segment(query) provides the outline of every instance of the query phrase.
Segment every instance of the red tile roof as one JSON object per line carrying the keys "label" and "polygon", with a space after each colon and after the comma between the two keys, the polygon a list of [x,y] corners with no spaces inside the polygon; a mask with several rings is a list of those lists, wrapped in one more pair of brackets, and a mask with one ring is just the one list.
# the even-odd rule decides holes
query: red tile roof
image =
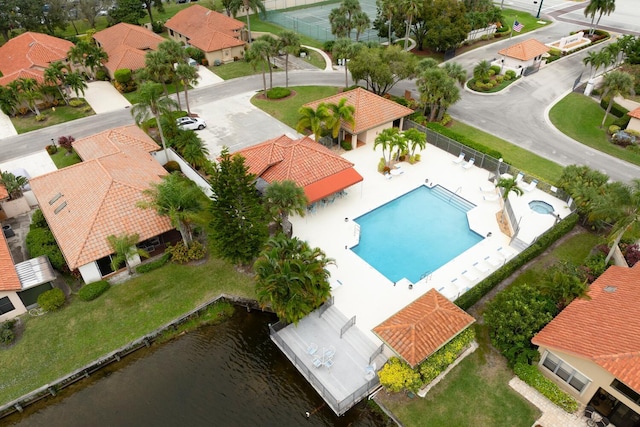
{"label": "red tile roof", "polygon": [[435,352],[469,326],[476,320],[434,289],[431,290],[377,326],[373,330],[393,351],[414,367]]}
{"label": "red tile roof", "polygon": [[314,202],[363,180],[362,176],[353,168],[354,164],[348,161],[312,139],[305,137],[297,140],[293,140],[285,135],[278,137],[244,149],[234,153],[243,156],[250,173],[262,178],[267,182],[290,180],[295,182],[298,186],[303,187],[310,203]]}
{"label": "red tile roof", "polygon": [[51,62],[66,60],[68,51],[74,46],[72,42],[44,34],[31,32],[27,32],[11,39],[0,48],[0,70],[4,76],[0,81],[0,84],[6,84],[20,77],[34,77],[34,75],[20,75],[29,69],[42,79],[42,74],[41,70],[46,69]]}
{"label": "red tile roof", "polygon": [[194,5],[180,11],[164,24],[167,28],[188,38],[189,44],[194,46],[206,52],[211,52],[231,47],[244,45],[246,43],[239,39],[240,31],[245,26],[242,22],[199,5]]}
{"label": "red tile roof", "polygon": [[0,291],[8,291],[21,290],[21,286],[16,269],[15,268],[8,244],[4,236],[4,233],[0,233]]}
{"label": "red tile roof", "polygon": [[347,98],[347,105],[351,105],[355,107],[355,127],[343,122],[342,127],[353,134],[358,134],[369,129],[388,123],[413,113],[411,109],[361,88],[357,88],[350,91],[339,93],[335,95],[309,103],[304,105],[315,108],[321,103],[330,103],[337,104],[342,98]]}
{"label": "red tile roof", "polygon": [[[149,183],[158,183],[166,172],[147,152],[136,145],[117,144],[121,150],[112,154],[113,147],[109,146],[103,151],[107,154],[30,180],[31,187],[43,213],[61,249],[70,268],[73,269],[113,253],[106,238],[111,234],[138,233],[141,241],[173,229],[168,218],[160,216],[152,209],[137,208],[137,202],[147,199],[141,192],[150,187]],[[100,149],[86,149],[90,156],[100,156]],[[83,139],[79,145],[83,148],[91,148],[91,143]],[[127,128],[115,130],[118,135],[127,135]],[[97,135],[99,141],[106,136],[104,132]],[[59,195],[58,200],[50,202]]]}
{"label": "red tile roof", "polygon": [[104,131],[100,133],[84,138],[78,140],[73,143],[74,149],[83,161],[85,161],[117,153],[128,147],[136,147],[146,152],[158,151],[160,147],[141,129],[135,125],[130,125]]}
{"label": "red tile roof", "polygon": [[143,27],[124,23],[118,24],[96,33],[93,37],[102,47],[108,55],[108,61],[105,65],[112,73],[116,70],[126,68],[135,70],[145,67],[144,59],[147,51],[152,50],[156,50],[159,44],[165,40],[164,38]]}
{"label": "red tile roof", "polygon": [[523,61],[527,61],[547,52],[551,49],[542,43],[534,39],[530,39],[525,41],[508,47],[499,51],[498,54],[517,59]]}
{"label": "red tile roof", "polygon": [[602,367],[635,391],[640,392],[640,317],[637,312],[640,305],[640,262],[633,268],[611,266],[591,285],[588,294],[590,299],[576,299],[538,333],[532,340],[533,344],[557,350],[590,360]]}
{"label": "red tile roof", "polygon": [[640,107],[637,108],[629,112],[628,111],[628,115],[632,117],[633,118],[640,119]]}

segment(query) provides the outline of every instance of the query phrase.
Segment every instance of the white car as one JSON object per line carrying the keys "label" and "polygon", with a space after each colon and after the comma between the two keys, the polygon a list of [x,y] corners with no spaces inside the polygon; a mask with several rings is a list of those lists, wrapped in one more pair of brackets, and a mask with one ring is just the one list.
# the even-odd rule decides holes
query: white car
{"label": "white car", "polygon": [[201,130],[206,127],[206,123],[203,119],[191,117],[183,117],[176,119],[176,123],[179,128],[186,130]]}

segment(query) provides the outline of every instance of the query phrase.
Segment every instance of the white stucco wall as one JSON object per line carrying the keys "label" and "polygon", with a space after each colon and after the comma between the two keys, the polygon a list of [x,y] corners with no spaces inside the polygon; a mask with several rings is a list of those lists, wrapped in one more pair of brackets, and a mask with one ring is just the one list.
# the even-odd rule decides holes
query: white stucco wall
{"label": "white stucco wall", "polygon": [[96,262],[92,262],[81,266],[80,265],[79,270],[83,279],[85,283],[90,283],[98,281],[102,279],[100,271]]}

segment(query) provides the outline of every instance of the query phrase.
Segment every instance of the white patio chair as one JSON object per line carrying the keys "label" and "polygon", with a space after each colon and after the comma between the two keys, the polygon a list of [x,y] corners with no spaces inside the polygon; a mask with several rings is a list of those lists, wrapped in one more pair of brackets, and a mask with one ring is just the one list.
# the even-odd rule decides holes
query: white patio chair
{"label": "white patio chair", "polygon": [[465,158],[465,154],[461,152],[457,158],[453,160],[453,163],[458,164],[459,164],[463,162]]}
{"label": "white patio chair", "polygon": [[488,201],[496,201],[501,197],[497,194],[490,194],[492,195],[487,195],[483,196],[483,200]]}
{"label": "white patio chair", "polygon": [[473,272],[466,270],[464,270],[461,274],[462,278],[463,277],[470,282],[473,283],[478,280],[478,276],[473,273]]}
{"label": "white patio chair", "polygon": [[465,169],[469,169],[473,166],[475,162],[475,158],[472,158],[462,166]]}
{"label": "white patio chair", "polygon": [[528,186],[524,186],[522,189],[527,192],[533,191],[537,186],[538,182],[539,181],[535,179],[530,183],[529,182]]}
{"label": "white patio chair", "polygon": [[486,273],[490,272],[491,269],[485,264],[482,262],[478,261],[473,264],[473,267],[482,273]]}
{"label": "white patio chair", "polygon": [[491,184],[487,185],[483,185],[479,187],[481,192],[491,193],[495,193],[496,189],[495,185]]}

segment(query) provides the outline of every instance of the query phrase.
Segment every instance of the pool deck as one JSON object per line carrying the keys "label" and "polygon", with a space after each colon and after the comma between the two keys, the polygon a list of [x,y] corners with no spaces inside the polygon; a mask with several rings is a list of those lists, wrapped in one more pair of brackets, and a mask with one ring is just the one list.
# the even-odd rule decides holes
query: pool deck
{"label": "pool deck", "polygon": [[[377,172],[377,164],[382,155],[379,149],[375,151],[369,145],[344,153],[343,157],[353,162],[364,181],[346,190],[348,194],[304,217],[292,217],[294,235],[309,242],[312,246],[321,248],[336,264],[329,266],[335,306],[348,318],[356,316],[356,325],[378,346],[381,342],[370,330],[434,287],[452,300],[487,276],[518,251],[509,247],[510,237],[501,232],[495,216],[502,208],[501,199],[484,200],[490,194],[480,190],[480,186],[490,184],[493,173],[474,166],[466,169],[454,162],[455,157],[429,144],[421,153],[422,160],[416,164],[400,163],[400,174],[392,175],[390,179]],[[394,284],[349,249],[357,243],[358,231],[352,219],[362,215],[425,183],[427,178],[429,185],[439,184],[476,205],[468,214],[470,228],[486,238],[409,288],[409,282],[403,279]],[[556,222],[554,215],[534,213],[527,204],[533,200],[542,200],[552,205],[562,218],[571,213],[566,203],[538,189],[533,189],[518,197],[511,193],[510,199],[514,212],[520,223],[519,238],[528,244]],[[390,227],[402,227],[402,224],[389,224]],[[419,215],[419,212],[407,212],[407,215]],[[437,227],[439,224],[424,224]]]}

